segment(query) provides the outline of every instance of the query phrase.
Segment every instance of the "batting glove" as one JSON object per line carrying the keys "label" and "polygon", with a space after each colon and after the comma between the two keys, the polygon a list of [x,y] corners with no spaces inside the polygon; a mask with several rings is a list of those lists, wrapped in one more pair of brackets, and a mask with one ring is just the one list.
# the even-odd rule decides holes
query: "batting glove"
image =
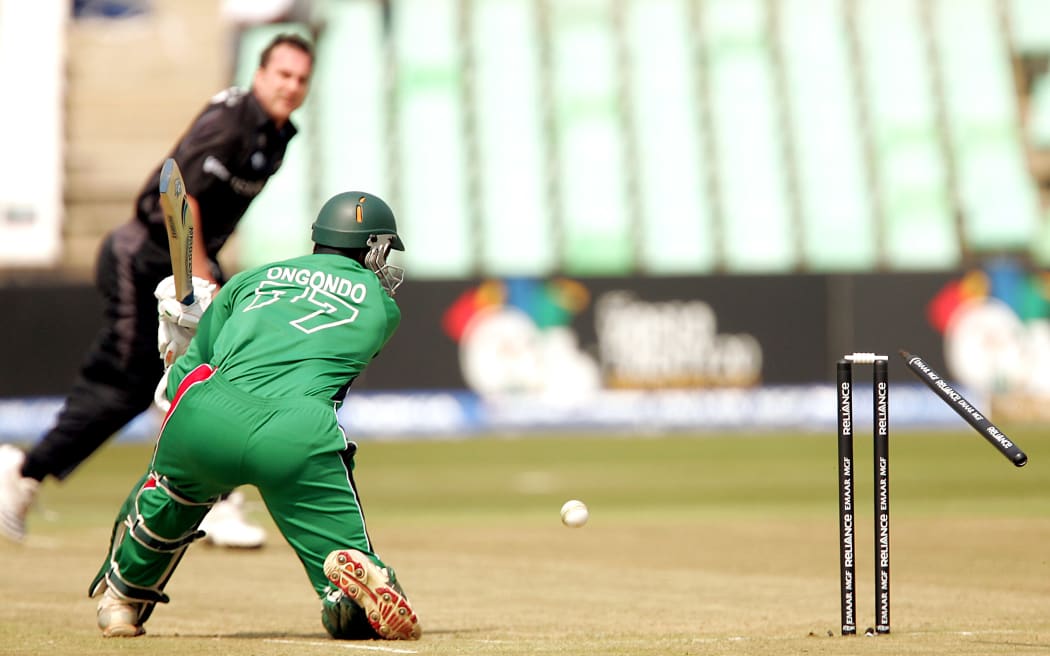
{"label": "batting glove", "polygon": [[196,330],[201,316],[211,301],[216,287],[214,283],[198,277],[193,277],[194,295],[194,303],[185,306],[176,298],[174,280],[173,276],[169,276],[158,284],[153,294],[158,301],[158,351],[165,367],[170,367],[178,357],[185,353]]}

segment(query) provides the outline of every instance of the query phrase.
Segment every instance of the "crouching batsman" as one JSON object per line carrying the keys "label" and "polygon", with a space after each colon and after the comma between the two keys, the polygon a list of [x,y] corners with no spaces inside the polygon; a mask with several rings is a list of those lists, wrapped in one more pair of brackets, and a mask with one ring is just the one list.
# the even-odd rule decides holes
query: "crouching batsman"
{"label": "crouching batsman", "polygon": [[189,545],[204,534],[197,528],[210,507],[224,494],[241,485],[255,485],[277,527],[299,557],[322,604],[321,622],[334,639],[418,639],[422,629],[393,571],[373,550],[353,476],[356,444],[346,439],[335,414],[351,383],[386,344],[400,323],[400,311],[392,297],[403,278],[403,269],[387,264],[389,249],[404,250],[391,209],[380,198],[359,191],[335,195],[321,209],[312,227],[313,253],[244,271],[231,278],[201,314],[199,307],[172,308],[162,299],[160,306],[170,343],[161,329],[161,352],[174,343],[178,328],[197,329],[185,353],[175,360],[157,392],[170,402],[147,473],[125,501],[116,521],[108,558],[90,587],[90,596],[99,598],[97,621],[104,636],[138,636],[157,603],[169,601],[163,590]]}

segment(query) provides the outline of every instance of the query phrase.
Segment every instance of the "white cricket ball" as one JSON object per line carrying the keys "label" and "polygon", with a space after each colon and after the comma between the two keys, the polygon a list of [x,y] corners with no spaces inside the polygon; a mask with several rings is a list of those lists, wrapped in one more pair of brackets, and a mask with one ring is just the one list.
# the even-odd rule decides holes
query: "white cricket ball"
{"label": "white cricket ball", "polygon": [[589,513],[587,506],[582,501],[573,499],[564,503],[561,509],[561,521],[566,526],[574,528],[582,527],[588,521]]}

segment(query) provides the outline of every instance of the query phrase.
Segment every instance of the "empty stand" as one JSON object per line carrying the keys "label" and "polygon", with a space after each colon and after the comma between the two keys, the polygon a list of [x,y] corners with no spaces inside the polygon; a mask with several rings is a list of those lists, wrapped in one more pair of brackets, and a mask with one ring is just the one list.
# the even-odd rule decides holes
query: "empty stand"
{"label": "empty stand", "polygon": [[611,0],[559,0],[547,4],[552,118],[559,206],[554,208],[561,220],[559,235],[563,269],[574,274],[625,274],[635,269],[635,236],[629,189],[618,31],[613,19]]}
{"label": "empty stand", "polygon": [[[234,81],[248,85],[261,47],[277,30],[298,29],[316,38],[318,57],[310,98],[294,118],[301,131],[278,174],[250,209],[229,254],[241,267],[308,250],[308,225],[322,200],[349,187],[371,190],[392,202],[409,247],[401,261],[415,278],[485,275],[602,275],[952,269],[972,254],[1028,250],[1043,264],[1050,258],[1050,74],[1034,77],[1028,90],[1014,83],[1018,61],[1050,61],[1050,3],[1045,0],[394,0],[388,9],[379,0],[316,0],[316,26],[269,25],[245,32]],[[215,0],[188,0],[177,13],[159,2],[153,14],[123,22],[71,24],[65,247],[76,267],[89,268],[101,233],[129,216],[131,199],[152,163],[164,154],[211,93],[223,88],[222,33]],[[150,89],[158,77],[174,81],[162,103]],[[1033,177],[1046,179],[1041,200]]]}
{"label": "empty stand", "polygon": [[553,272],[558,268],[555,219],[557,211],[549,196],[551,142],[545,128],[545,110],[539,30],[541,21],[533,0],[475,0],[471,5],[469,39],[473,64],[471,110],[475,128],[477,161],[476,168],[479,215],[480,264],[485,271],[498,270],[510,275],[541,275]]}
{"label": "empty stand", "polygon": [[956,175],[959,205],[964,233],[963,239],[968,248],[976,252],[1024,249],[1035,235],[1037,208],[1034,186],[1026,168],[1011,70],[996,0],[937,0],[933,4],[933,35],[942,74],[946,112],[944,117]]}
{"label": "empty stand", "polygon": [[717,187],[721,205],[720,219],[725,268],[732,272],[785,271],[800,265],[787,190],[780,98],[776,94],[769,15],[766,2],[759,0],[707,0],[701,4],[700,34],[707,71],[707,86],[713,132]]}
{"label": "empty stand", "polygon": [[396,73],[393,115],[395,122],[393,149],[398,191],[392,200],[406,241],[405,265],[413,277],[447,277],[468,275],[476,269],[477,239],[468,191],[468,181],[464,95],[465,63],[463,59],[462,9],[456,0],[400,0],[394,8],[392,42]]}
{"label": "empty stand", "polygon": [[719,246],[709,194],[711,179],[710,163],[703,159],[706,148],[701,109],[702,88],[694,35],[695,19],[685,0],[633,0],[626,4],[624,20],[626,45],[628,102],[630,111],[639,211],[633,220],[643,236],[637,244],[641,270],[655,274],[711,272],[716,269]]}
{"label": "empty stand", "polygon": [[918,0],[879,0],[856,2],[856,27],[875,167],[875,191],[880,208],[881,258],[889,268],[916,269],[935,269],[955,266],[960,260],[960,237],[955,220],[949,177],[950,173],[939,131],[938,112],[928,39]]}
{"label": "empty stand", "polygon": [[777,19],[786,88],[786,106],[791,110],[789,127],[793,140],[792,163],[796,170],[806,268],[820,270],[869,270],[878,264],[878,253],[869,175],[866,165],[860,107],[865,98],[859,98],[843,0],[780,0]]}

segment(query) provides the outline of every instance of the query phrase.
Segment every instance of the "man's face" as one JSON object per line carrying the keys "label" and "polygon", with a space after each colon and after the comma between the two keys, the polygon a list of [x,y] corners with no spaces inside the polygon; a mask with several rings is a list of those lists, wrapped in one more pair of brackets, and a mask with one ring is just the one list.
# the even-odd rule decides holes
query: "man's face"
{"label": "man's face", "polygon": [[265,67],[258,68],[255,73],[253,85],[254,93],[264,109],[279,127],[283,126],[293,112],[302,105],[308,92],[312,63],[310,56],[295,47],[283,44],[275,47],[272,51]]}

